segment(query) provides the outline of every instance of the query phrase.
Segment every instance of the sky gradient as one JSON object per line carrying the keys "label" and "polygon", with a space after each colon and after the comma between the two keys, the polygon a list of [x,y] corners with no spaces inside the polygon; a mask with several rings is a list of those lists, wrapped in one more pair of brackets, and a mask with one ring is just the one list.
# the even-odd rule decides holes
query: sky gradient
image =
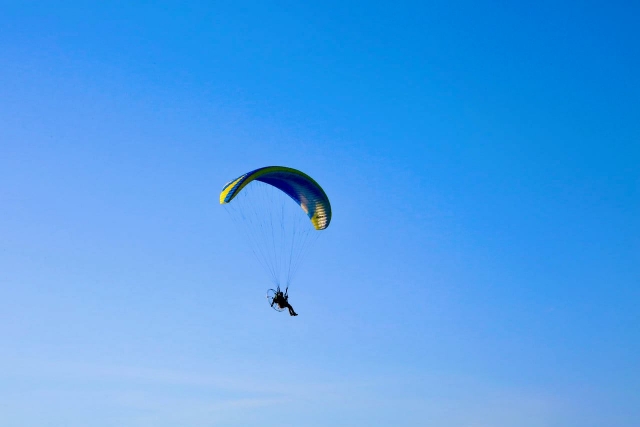
{"label": "sky gradient", "polygon": [[[631,2],[539,2],[529,5],[463,1],[409,2],[324,2],[315,6],[293,2],[166,2],[52,3],[0,2],[0,422],[2,426],[251,426],[482,426],[633,427],[640,424],[640,61],[639,7]],[[314,247],[289,291],[298,318],[270,310],[263,296],[270,283],[217,200],[223,184],[245,172],[266,165],[285,165],[305,171],[322,185],[332,202],[333,221]]]}

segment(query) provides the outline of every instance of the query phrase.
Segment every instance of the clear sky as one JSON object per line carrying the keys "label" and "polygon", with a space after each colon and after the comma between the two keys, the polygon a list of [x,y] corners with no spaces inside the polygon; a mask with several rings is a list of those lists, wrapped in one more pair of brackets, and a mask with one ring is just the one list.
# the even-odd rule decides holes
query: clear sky
{"label": "clear sky", "polygon": [[[630,427],[640,425],[640,7],[634,2],[488,2],[484,1],[360,2],[60,2],[0,2],[0,426],[351,426]],[[264,298],[269,279],[249,253],[217,199],[223,184],[247,171],[265,165],[286,165],[306,171],[322,185],[332,201],[334,220],[316,244],[289,292],[298,318],[270,310]]]}

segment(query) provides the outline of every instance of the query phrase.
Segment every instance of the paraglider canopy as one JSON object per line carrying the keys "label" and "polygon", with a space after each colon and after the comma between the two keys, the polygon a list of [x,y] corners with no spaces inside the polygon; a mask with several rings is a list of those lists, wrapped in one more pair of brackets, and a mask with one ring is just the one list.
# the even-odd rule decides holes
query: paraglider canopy
{"label": "paraglider canopy", "polygon": [[291,168],[279,166],[268,166],[249,172],[226,184],[220,195],[220,203],[225,204],[230,202],[249,184],[253,181],[259,181],[270,185],[282,191],[295,201],[309,217],[316,230],[323,230],[327,228],[331,220],[331,207],[327,195],[317,182],[301,171]]}
{"label": "paraglider canopy", "polygon": [[321,233],[319,231],[324,230],[329,226],[331,219],[331,207],[328,197],[320,185],[308,175],[296,169],[280,166],[269,166],[250,171],[227,183],[220,194],[220,201],[236,224],[238,229],[247,239],[256,258],[270,275],[277,290],[281,284],[284,289],[289,286],[307,252]]}

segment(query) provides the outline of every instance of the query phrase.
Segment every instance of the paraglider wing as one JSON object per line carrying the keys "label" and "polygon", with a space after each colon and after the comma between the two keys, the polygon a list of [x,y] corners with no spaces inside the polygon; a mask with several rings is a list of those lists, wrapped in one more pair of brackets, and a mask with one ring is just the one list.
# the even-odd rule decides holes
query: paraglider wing
{"label": "paraglider wing", "polygon": [[276,288],[289,286],[309,249],[331,222],[331,208],[327,195],[317,182],[304,173],[295,169],[281,166],[268,166],[246,173],[225,185],[220,195],[220,202],[234,222],[238,230],[247,240],[255,257],[269,275]]}
{"label": "paraglider wing", "polygon": [[253,181],[259,181],[270,185],[282,191],[297,203],[308,216],[316,230],[323,230],[327,228],[331,220],[331,207],[327,195],[317,182],[302,172],[292,168],[277,166],[269,166],[251,171],[226,184],[220,195],[220,204],[228,204],[249,184]]}

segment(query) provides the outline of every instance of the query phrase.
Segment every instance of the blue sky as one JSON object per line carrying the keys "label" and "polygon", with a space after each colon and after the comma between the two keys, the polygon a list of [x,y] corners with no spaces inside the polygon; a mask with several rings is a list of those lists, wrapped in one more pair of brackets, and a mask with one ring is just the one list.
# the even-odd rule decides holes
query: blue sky
{"label": "blue sky", "polygon": [[[629,2],[538,2],[534,5],[458,1],[419,3],[324,2],[313,6],[296,2],[137,2],[83,3],[3,2],[0,7],[0,361],[0,424],[10,426],[276,426],[287,422],[308,426],[636,426],[640,421],[640,311],[640,46],[637,25],[638,7]],[[270,283],[216,199],[224,183],[251,169],[274,164],[300,168],[320,182],[333,202],[333,223],[318,241],[290,292],[298,318],[272,312],[263,297]]]}

